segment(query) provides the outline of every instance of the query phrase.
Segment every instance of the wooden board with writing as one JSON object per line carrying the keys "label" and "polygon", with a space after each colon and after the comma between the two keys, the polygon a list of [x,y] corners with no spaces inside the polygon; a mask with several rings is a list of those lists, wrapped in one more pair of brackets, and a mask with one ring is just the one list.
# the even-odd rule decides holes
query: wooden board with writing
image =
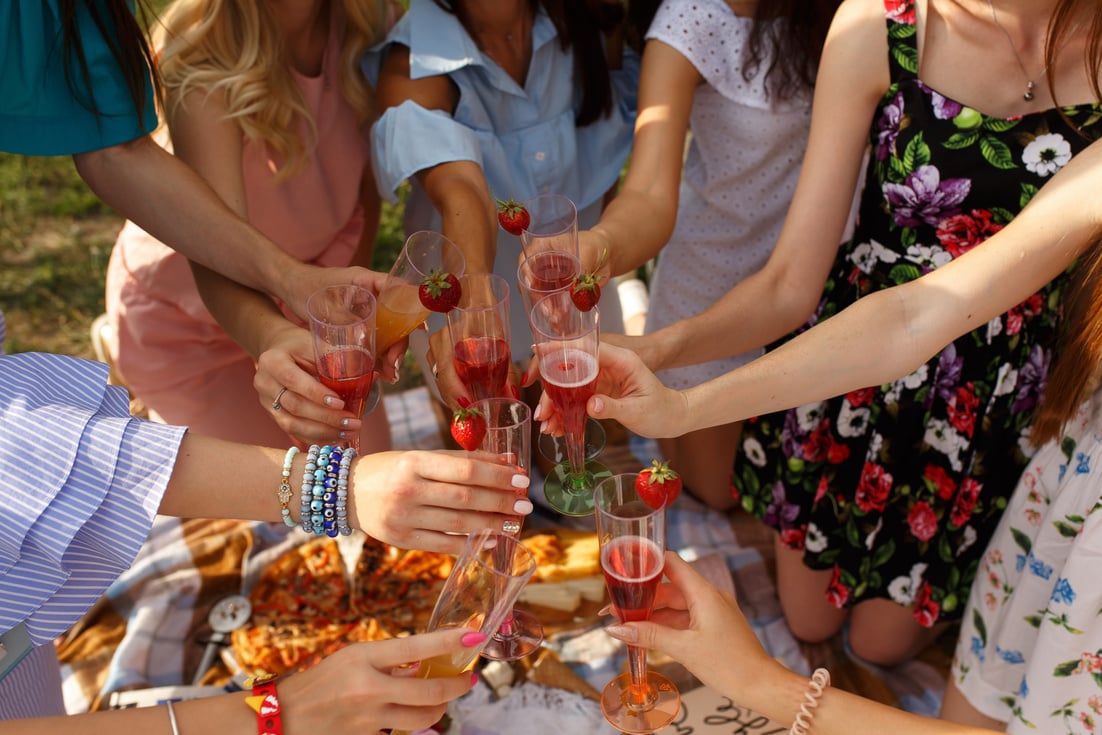
{"label": "wooden board with writing", "polygon": [[706,687],[699,687],[682,694],[681,710],[674,722],[661,732],[671,735],[787,735],[788,728],[757,713]]}

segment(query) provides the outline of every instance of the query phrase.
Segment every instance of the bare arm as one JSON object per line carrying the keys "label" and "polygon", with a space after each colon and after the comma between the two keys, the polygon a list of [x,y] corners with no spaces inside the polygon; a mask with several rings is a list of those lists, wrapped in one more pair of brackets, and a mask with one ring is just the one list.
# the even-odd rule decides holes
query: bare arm
{"label": "bare arm", "polygon": [[1096,142],[1079,154],[1047,184],[1008,226],[968,253],[918,279],[870,295],[752,363],[681,393],[663,388],[635,356],[615,348],[601,349],[603,394],[590,399],[590,414],[598,418],[615,418],[630,429],[647,436],[675,436],[697,429],[800,405],[899,378],[917,367],[955,338],[983,324],[1021,302],[1069,266],[1097,236],[1102,222],[1102,202],[1095,194],[1102,185],[1102,143]]}
{"label": "bare arm", "polygon": [[[670,581],[660,586],[651,622],[612,625],[608,630],[612,637],[662,652],[681,662],[708,686],[737,702],[784,726],[791,726],[809,689],[808,679],[792,671],[766,653],[734,599],[715,588],[673,552],[666,552],[665,572]],[[937,735],[977,735],[991,731],[916,715],[828,686],[814,709],[808,731],[817,735]]]}
{"label": "bare arm", "polygon": [[[426,193],[441,216],[443,234],[460,247],[466,259],[466,272],[492,272],[496,254],[497,222],[495,205],[481,168],[472,161],[462,160],[443,163],[421,171],[417,175]],[[456,89],[446,76],[433,76],[414,80],[410,79],[408,48],[395,45],[384,62],[377,87],[377,97],[382,110],[397,106],[407,101],[413,101],[426,109],[443,111],[452,115],[458,100]]]}
{"label": "bare arm", "polygon": [[147,136],[130,142],[73,156],[80,175],[104,202],[180,253],[237,281],[280,298],[299,311],[305,302],[297,273],[307,268],[279,248],[228,207],[206,181],[184,162],[166,151]]}
{"label": "bare arm", "polygon": [[584,264],[596,263],[602,252],[608,251],[608,264],[612,274],[617,275],[633,270],[657,254],[669,239],[676,219],[684,149],[694,91],[703,80],[696,68],[676,50],[661,41],[648,41],[643,55],[639,94],[639,110],[636,120],[632,153],[625,181],[602,214],[600,221],[590,231],[581,233]]}
{"label": "bare arm", "polygon": [[816,87],[809,144],[789,213],[772,254],[763,269],[738,284],[705,312],[673,324],[649,336],[639,353],[653,370],[697,363],[742,353],[761,347],[797,328],[810,316],[818,300],[843,235],[866,146],[867,134],[878,100],[888,86],[887,51],[882,7],[874,3],[846,2],[836,14],[824,50]]}

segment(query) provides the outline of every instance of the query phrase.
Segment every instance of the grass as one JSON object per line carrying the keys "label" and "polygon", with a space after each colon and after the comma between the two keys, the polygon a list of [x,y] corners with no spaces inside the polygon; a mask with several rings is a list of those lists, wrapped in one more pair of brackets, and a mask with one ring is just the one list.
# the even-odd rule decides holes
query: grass
{"label": "grass", "polygon": [[[99,200],[76,173],[71,157],[29,157],[0,153],[0,307],[7,319],[7,336],[4,347],[8,353],[40,351],[94,358],[89,336],[92,321],[104,311],[104,281],[111,250],[123,219]],[[377,241],[373,268],[386,271],[403,244],[401,204],[395,206],[385,205]]]}

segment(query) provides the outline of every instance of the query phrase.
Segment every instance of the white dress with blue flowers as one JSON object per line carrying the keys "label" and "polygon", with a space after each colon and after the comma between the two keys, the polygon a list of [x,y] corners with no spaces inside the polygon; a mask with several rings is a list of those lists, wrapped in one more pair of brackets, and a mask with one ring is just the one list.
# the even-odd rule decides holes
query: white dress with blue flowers
{"label": "white dress with blue flowers", "polygon": [[1007,733],[1096,733],[1102,730],[1102,511],[1102,397],[1097,396],[1083,405],[1061,440],[1050,442],[1035,455],[1022,477],[981,562],[968,604],[952,669],[955,684],[974,706],[988,716],[1008,722]]}

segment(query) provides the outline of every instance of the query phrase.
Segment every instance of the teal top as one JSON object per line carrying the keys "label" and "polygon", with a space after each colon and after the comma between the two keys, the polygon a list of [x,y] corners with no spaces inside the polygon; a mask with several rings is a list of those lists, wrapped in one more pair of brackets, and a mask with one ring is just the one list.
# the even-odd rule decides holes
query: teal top
{"label": "teal top", "polygon": [[78,26],[98,114],[93,112],[88,91],[78,65],[72,62],[71,85],[66,78],[60,15],[57,0],[10,0],[0,5],[0,151],[32,155],[55,155],[74,154],[107,147],[141,137],[157,125],[151,83],[146,83],[146,103],[140,120],[120,69],[84,2],[77,2]]}

